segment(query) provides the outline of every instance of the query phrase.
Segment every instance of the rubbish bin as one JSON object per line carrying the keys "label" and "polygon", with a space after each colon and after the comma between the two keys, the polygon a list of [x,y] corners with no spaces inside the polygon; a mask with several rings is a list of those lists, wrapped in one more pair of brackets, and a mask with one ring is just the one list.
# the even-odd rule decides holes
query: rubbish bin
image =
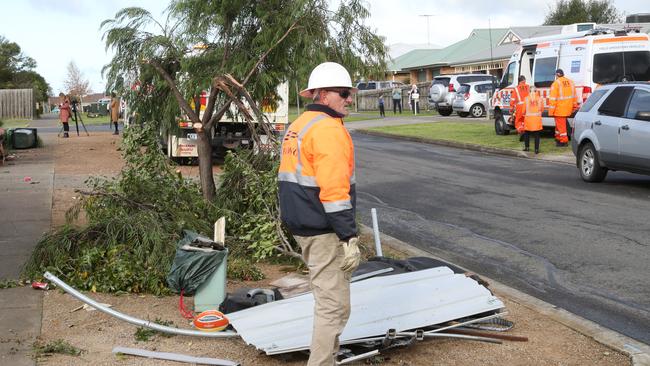
{"label": "rubbish bin", "polygon": [[37,128],[16,128],[11,131],[11,137],[12,147],[15,149],[26,149],[38,147]]}
{"label": "rubbish bin", "polygon": [[194,295],[195,311],[200,312],[212,309],[216,310],[226,297],[226,274],[228,249],[224,247],[219,246],[210,239],[188,230],[184,230],[184,236],[177,244],[176,254],[170,272],[167,277],[168,286],[175,291],[189,296]]}
{"label": "rubbish bin", "polygon": [[217,266],[216,270],[197,288],[194,298],[194,311],[199,313],[208,310],[214,310],[219,309],[219,305],[225,300],[226,293],[227,256],[228,252],[227,247],[225,250],[225,254],[222,260]]}

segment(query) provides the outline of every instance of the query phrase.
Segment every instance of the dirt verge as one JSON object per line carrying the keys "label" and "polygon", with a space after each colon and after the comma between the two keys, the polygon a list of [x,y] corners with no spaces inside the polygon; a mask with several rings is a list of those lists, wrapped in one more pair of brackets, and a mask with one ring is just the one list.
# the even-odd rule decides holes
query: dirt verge
{"label": "dirt verge", "polygon": [[[41,365],[180,365],[176,363],[110,354],[114,346],[142,348],[165,352],[175,352],[196,356],[229,359],[245,365],[303,365],[307,362],[303,354],[288,359],[266,356],[238,339],[221,340],[193,338],[184,336],[164,337],[156,334],[149,342],[135,341],[136,327],[96,311],[73,310],[82,304],[70,296],[56,291],[48,291],[44,296],[41,344],[61,339],[85,351],[81,356],[55,355],[38,360]],[[406,366],[457,365],[630,365],[627,357],[557,322],[507,298],[501,297],[509,314],[505,318],[516,322],[515,328],[507,334],[529,337],[529,342],[505,342],[500,345],[457,340],[426,340],[405,349],[394,350],[374,360],[381,364]],[[55,147],[55,184],[53,198],[53,225],[61,225],[65,210],[75,202],[75,188],[82,188],[86,177],[97,174],[109,176],[118,174],[122,166],[119,149],[120,136],[111,136],[108,132],[91,136],[57,140]],[[90,294],[95,299],[112,305],[117,310],[143,319],[172,321],[177,327],[190,328],[190,324],[178,313],[178,296],[172,296],[159,298],[154,296]],[[261,264],[267,279],[257,282],[228,282],[229,291],[238,287],[261,287],[284,275],[281,266]],[[196,167],[182,168],[184,175],[196,174]]]}

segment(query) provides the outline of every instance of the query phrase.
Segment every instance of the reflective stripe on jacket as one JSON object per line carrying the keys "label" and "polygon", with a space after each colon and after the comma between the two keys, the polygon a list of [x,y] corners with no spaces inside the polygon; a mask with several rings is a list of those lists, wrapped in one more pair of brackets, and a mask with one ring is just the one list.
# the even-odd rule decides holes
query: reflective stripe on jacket
{"label": "reflective stripe on jacket", "polygon": [[515,118],[522,117],[523,115],[523,106],[525,99],[529,94],[529,86],[523,81],[518,84],[515,88],[511,98],[510,107],[515,110],[514,115],[515,113]]}
{"label": "reflective stripe on jacket", "polygon": [[282,142],[280,167],[278,175],[281,218],[293,234],[303,236],[311,236],[334,232],[343,241],[357,234],[355,215],[356,199],[354,169],[354,148],[350,135],[335,111],[323,105],[313,104],[307,106],[306,111],[290,125]]}
{"label": "reflective stripe on jacket", "polygon": [[558,77],[553,83],[551,87],[549,99],[549,115],[554,116],[570,116],[577,107],[578,102],[573,81],[565,77]]}
{"label": "reflective stripe on jacket", "polygon": [[543,101],[539,95],[539,92],[535,91],[528,96],[525,100],[525,110],[524,125],[525,131],[537,131],[542,130],[542,121]]}

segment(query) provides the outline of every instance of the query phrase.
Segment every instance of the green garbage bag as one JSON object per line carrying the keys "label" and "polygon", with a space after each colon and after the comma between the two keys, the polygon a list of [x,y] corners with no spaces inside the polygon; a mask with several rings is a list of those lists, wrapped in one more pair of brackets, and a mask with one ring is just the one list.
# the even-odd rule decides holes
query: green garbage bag
{"label": "green garbage bag", "polygon": [[215,271],[227,255],[227,250],[214,250],[210,252],[187,250],[181,248],[186,245],[212,243],[213,241],[190,230],[183,230],[184,235],[182,239],[178,241],[175,257],[170,271],[167,277],[167,282],[170,288],[177,293],[183,292],[184,295],[193,295],[198,287]]}

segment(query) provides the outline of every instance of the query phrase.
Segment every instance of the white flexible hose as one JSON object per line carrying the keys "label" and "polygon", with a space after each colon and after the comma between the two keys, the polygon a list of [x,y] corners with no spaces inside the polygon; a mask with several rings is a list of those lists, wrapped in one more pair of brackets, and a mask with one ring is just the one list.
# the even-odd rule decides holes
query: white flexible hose
{"label": "white flexible hose", "polygon": [[44,277],[74,297],[100,311],[134,325],[151,329],[165,333],[181,335],[217,338],[224,338],[239,337],[238,333],[234,332],[208,332],[185,329],[173,328],[133,317],[104,306],[100,304],[71,287],[54,275],[45,271]]}

